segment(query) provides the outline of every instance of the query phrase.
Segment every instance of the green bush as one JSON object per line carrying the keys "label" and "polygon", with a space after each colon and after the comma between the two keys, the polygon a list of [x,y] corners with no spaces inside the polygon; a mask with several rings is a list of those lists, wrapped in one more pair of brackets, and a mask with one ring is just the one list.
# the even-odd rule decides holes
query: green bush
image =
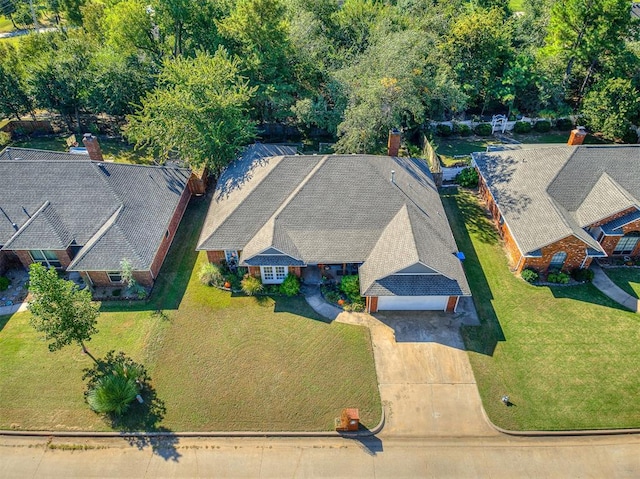
{"label": "green bush", "polygon": [[10,280],[6,277],[2,276],[0,276],[0,291],[3,291],[7,289],[10,284]]}
{"label": "green bush", "polygon": [[135,379],[123,376],[114,372],[114,374],[105,375],[97,381],[95,388],[89,390],[86,398],[91,409],[100,414],[112,414],[119,416],[125,413],[138,393],[138,388]]}
{"label": "green bush", "polygon": [[300,293],[300,280],[296,275],[288,274],[284,281],[279,287],[279,292],[286,296],[294,296]]}
{"label": "green bush", "polygon": [[487,123],[479,123],[475,128],[475,133],[480,136],[488,136],[492,134],[492,128],[491,124]]}
{"label": "green bush", "polygon": [[11,139],[11,137],[8,133],[0,131],[0,149],[4,148],[6,146],[10,143]]}
{"label": "green bush", "polygon": [[112,295],[113,297],[117,297],[121,296],[122,292],[122,290],[120,289],[116,289],[112,291]]}
{"label": "green bush", "polygon": [[465,137],[470,136],[472,132],[471,128],[467,125],[466,124],[454,123],[453,126],[453,133],[460,136]]}
{"label": "green bush", "polygon": [[436,125],[436,135],[442,137],[448,137],[452,135],[453,131],[451,127],[447,125],[443,124],[440,124]]}
{"label": "green bush", "polygon": [[550,272],[547,276],[547,281],[551,283],[566,284],[568,283],[570,279],[569,275],[563,272]]}
{"label": "green bush", "polygon": [[621,139],[625,144],[634,144],[638,143],[638,135],[635,129],[633,128],[629,128],[626,133],[625,133]]}
{"label": "green bush", "polygon": [[324,295],[326,300],[333,303],[337,303],[342,298],[341,294],[337,291],[333,290],[328,290]]}
{"label": "green bush", "polygon": [[568,118],[561,118],[556,121],[556,129],[562,131],[568,131],[572,129],[573,127],[573,122]]}
{"label": "green bush", "polygon": [[524,269],[521,273],[521,275],[522,279],[530,283],[534,283],[538,280],[539,276],[537,272],[531,269]]}
{"label": "green bush", "polygon": [[478,174],[475,168],[471,167],[463,169],[456,177],[456,182],[463,187],[474,188],[478,186],[479,179]]}
{"label": "green bush", "polygon": [[241,284],[241,288],[243,292],[249,296],[253,296],[260,293],[264,289],[260,279],[251,275],[247,275],[242,279]]}
{"label": "green bush", "polygon": [[347,297],[352,302],[360,301],[361,299],[360,293],[359,276],[357,275],[347,275],[342,277],[339,287],[340,289]]}
{"label": "green bush", "polygon": [[535,123],[534,127],[533,127],[536,132],[543,133],[549,132],[551,129],[551,122],[547,120],[540,120]]}
{"label": "green bush", "polygon": [[531,131],[532,127],[530,123],[528,122],[519,121],[515,123],[513,132],[517,133],[522,134],[528,133]]}
{"label": "green bush", "polygon": [[219,286],[223,285],[225,281],[220,267],[212,263],[207,262],[201,266],[198,275],[200,282],[205,285],[212,286],[212,285]]}
{"label": "green bush", "polygon": [[583,268],[577,268],[572,271],[571,275],[576,281],[583,282],[591,282],[594,277],[594,273],[592,270]]}

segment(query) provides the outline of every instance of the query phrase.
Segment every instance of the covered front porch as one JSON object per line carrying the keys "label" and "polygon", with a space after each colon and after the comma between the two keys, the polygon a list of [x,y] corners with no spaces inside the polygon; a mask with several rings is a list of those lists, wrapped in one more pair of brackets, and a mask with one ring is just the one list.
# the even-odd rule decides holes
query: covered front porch
{"label": "covered front porch", "polygon": [[343,263],[341,264],[326,264],[308,265],[301,269],[301,279],[305,284],[318,285],[329,282],[339,283],[341,278],[342,277],[348,275],[357,275],[359,266],[363,263]]}

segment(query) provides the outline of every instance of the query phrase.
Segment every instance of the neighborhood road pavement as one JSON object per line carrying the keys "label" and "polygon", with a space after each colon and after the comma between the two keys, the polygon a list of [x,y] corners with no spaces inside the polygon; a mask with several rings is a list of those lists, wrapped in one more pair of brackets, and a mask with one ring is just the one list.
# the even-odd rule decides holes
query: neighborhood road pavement
{"label": "neighborhood road pavement", "polygon": [[59,439],[11,437],[0,438],[0,478],[103,478],[110,477],[133,478],[306,478],[317,477],[340,478],[536,478],[640,478],[640,437],[630,435],[607,437],[547,438],[520,438],[505,436],[489,438],[402,438],[358,440],[335,438],[243,438],[206,439],[188,438],[151,444],[129,444],[125,439]]}

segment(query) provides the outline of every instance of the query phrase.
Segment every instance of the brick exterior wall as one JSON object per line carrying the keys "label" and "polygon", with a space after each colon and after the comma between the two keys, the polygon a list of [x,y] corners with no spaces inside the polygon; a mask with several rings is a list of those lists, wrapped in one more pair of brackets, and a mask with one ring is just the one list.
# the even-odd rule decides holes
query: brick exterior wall
{"label": "brick exterior wall", "polygon": [[153,278],[156,278],[165,259],[166,255],[173,240],[181,220],[191,197],[191,191],[186,187],[175,210],[168,227],[169,234],[167,238],[163,232],[162,241],[157,251],[151,266],[151,273]]}
{"label": "brick exterior wall", "polygon": [[[90,279],[89,283],[92,284],[96,287],[112,287],[122,283],[114,283],[110,281],[107,272],[97,271],[82,272],[83,277],[88,276]],[[145,287],[153,287],[154,281],[150,271],[133,271],[133,277],[137,283]]]}
{"label": "brick exterior wall", "polygon": [[455,312],[455,310],[457,306],[459,298],[458,296],[450,296],[447,303],[445,311],[448,312]]}
{"label": "brick exterior wall", "polygon": [[224,261],[226,260],[225,256],[224,251],[218,250],[211,250],[206,252],[208,260],[210,263],[219,264]]}
{"label": "brick exterior wall", "polygon": [[301,276],[301,267],[297,266],[289,266],[288,271],[288,273],[297,276],[299,279]]}
{"label": "brick exterior wall", "polygon": [[[72,257],[70,250],[60,250],[54,252],[61,264],[62,269],[66,270],[70,263],[71,263]],[[21,250],[19,251],[14,251],[15,254],[26,269],[28,269],[30,265],[33,261],[29,252],[25,250]]]}
{"label": "brick exterior wall", "polygon": [[261,273],[260,268],[259,266],[250,266],[249,265],[248,270],[249,275],[257,277],[261,277]]}
{"label": "brick exterior wall", "polygon": [[378,297],[372,296],[368,297],[366,297],[366,311],[369,313],[376,313],[378,310]]}
{"label": "brick exterior wall", "polygon": [[[604,236],[601,240],[601,244],[607,255],[614,256],[622,256],[620,255],[615,255],[613,253],[618,242],[623,236]],[[622,229],[623,233],[626,234],[631,232],[640,231],[640,219],[623,226]],[[628,256],[640,256],[640,242],[639,242],[633,252]]]}

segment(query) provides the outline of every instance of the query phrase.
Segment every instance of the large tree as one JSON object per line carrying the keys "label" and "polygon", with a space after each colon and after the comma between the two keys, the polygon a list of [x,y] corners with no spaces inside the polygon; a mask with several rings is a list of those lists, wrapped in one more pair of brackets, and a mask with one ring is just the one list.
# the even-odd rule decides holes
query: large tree
{"label": "large tree", "polygon": [[[619,141],[627,138],[633,121],[637,120],[640,109],[639,93],[629,79],[614,78],[608,80],[597,89],[591,90],[585,97],[580,111],[587,121],[587,125],[595,131],[601,133],[603,137],[612,140]],[[638,139],[632,136],[634,144]]]}
{"label": "large tree", "polygon": [[562,59],[564,66],[564,82],[570,96],[579,102],[593,78],[594,73],[600,69],[605,58],[619,56],[626,47],[626,39],[634,37],[637,33],[638,23],[632,19],[628,0],[557,0],[553,6],[550,19],[546,53]]}
{"label": "large tree", "polygon": [[28,94],[24,78],[24,73],[16,49],[10,44],[4,45],[0,44],[0,118],[14,116],[19,120],[22,115],[33,112],[33,104],[31,98]]}
{"label": "large tree", "polygon": [[48,347],[50,351],[55,351],[73,343],[80,345],[84,352],[88,352],[84,342],[88,342],[93,334],[97,333],[96,324],[99,313],[98,306],[91,302],[91,293],[86,289],[81,291],[75,283],[61,279],[55,269],[47,269],[39,263],[33,263],[30,268],[29,290],[32,296],[28,306],[31,313],[31,324],[38,331],[44,333],[49,343]]}
{"label": "large tree", "polygon": [[141,107],[137,113],[129,116],[125,134],[140,147],[148,148],[159,158],[163,160],[176,155],[194,168],[206,166],[216,172],[233,159],[241,147],[255,138],[255,127],[248,114],[248,103],[254,91],[238,73],[238,61],[230,57],[221,47],[213,56],[201,52],[194,58],[178,58],[166,60],[159,78],[158,86],[144,97]]}

